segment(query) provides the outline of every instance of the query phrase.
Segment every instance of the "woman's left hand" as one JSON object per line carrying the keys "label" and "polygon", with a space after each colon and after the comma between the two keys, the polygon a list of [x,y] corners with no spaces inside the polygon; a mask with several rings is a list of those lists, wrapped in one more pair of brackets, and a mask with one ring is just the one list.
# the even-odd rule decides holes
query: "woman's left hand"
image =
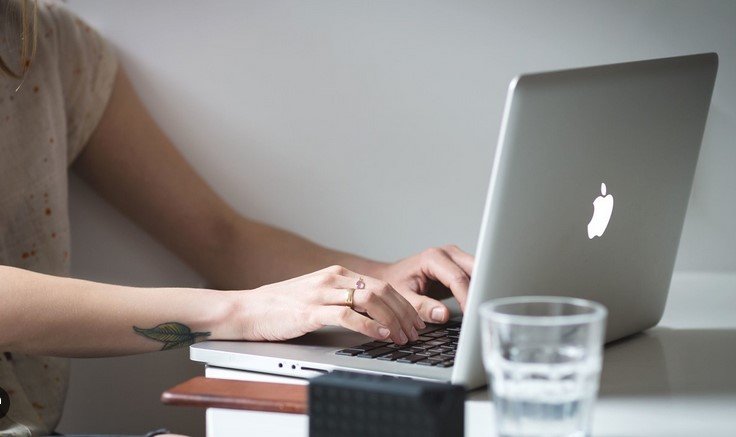
{"label": "woman's left hand", "polygon": [[412,304],[424,321],[432,323],[444,323],[449,319],[450,313],[448,308],[439,301],[424,295],[434,285],[441,285],[449,289],[458,301],[463,311],[465,310],[469,283],[474,263],[474,257],[454,245],[449,245],[440,247],[427,249],[419,254],[409,257],[392,264],[384,264],[377,268],[373,275],[389,283]]}

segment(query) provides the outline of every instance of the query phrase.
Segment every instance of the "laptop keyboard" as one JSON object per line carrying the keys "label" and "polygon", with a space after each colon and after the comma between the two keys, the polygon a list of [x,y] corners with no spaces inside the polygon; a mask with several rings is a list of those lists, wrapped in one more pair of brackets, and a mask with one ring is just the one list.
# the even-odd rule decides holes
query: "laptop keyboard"
{"label": "laptop keyboard", "polygon": [[390,342],[373,341],[337,351],[336,355],[351,356],[361,358],[374,359],[427,366],[444,367],[453,367],[461,326],[461,321],[451,321],[443,325],[428,325],[425,329],[418,331],[419,337],[417,341],[401,345]]}

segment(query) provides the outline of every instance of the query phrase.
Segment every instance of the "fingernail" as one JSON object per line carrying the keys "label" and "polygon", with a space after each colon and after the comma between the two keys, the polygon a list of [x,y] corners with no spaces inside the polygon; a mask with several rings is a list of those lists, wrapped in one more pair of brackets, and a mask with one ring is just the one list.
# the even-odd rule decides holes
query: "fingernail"
{"label": "fingernail", "polygon": [[390,334],[390,330],[386,328],[382,327],[378,329],[378,332],[381,337],[384,338],[388,337]]}
{"label": "fingernail", "polygon": [[408,339],[406,335],[403,331],[401,331],[399,337],[400,341],[402,344],[408,342]]}
{"label": "fingernail", "polygon": [[435,307],[431,312],[431,317],[433,321],[438,322],[442,322],[444,319],[444,309],[441,307]]}
{"label": "fingernail", "polygon": [[420,329],[424,329],[426,328],[426,324],[419,318],[417,318]]}
{"label": "fingernail", "polygon": [[416,341],[418,338],[418,334],[415,328],[413,327],[412,327],[410,332],[410,336],[412,341]]}

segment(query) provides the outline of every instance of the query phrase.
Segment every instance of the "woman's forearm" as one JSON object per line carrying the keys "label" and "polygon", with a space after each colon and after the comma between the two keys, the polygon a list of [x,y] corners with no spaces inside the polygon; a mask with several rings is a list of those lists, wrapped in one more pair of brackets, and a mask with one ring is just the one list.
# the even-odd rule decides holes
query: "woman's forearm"
{"label": "woman's forearm", "polygon": [[121,355],[180,347],[206,339],[233,339],[241,336],[233,325],[227,323],[233,310],[233,297],[226,292],[200,289],[127,287],[46,275],[0,265],[0,350],[50,356],[87,357]]}
{"label": "woman's forearm", "polygon": [[339,264],[369,276],[378,264],[358,257],[324,248],[294,234],[252,221],[240,215],[229,205],[196,173],[146,111],[124,72],[120,69],[108,106],[89,142],[74,164],[75,170],[106,199],[145,229],[203,275],[214,287],[232,289],[252,288],[314,271],[333,264]]}
{"label": "woman's forearm", "polygon": [[381,278],[380,271],[386,264],[321,246],[293,233],[236,216],[227,231],[228,237],[218,239],[222,244],[208,257],[199,257],[196,267],[215,287],[227,289],[252,288],[305,274],[333,265],[340,265],[365,275]]}

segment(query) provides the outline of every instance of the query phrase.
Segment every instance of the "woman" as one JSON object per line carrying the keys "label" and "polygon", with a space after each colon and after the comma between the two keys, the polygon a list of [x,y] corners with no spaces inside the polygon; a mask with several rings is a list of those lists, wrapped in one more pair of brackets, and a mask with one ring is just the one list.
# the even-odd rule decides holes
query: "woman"
{"label": "woman", "polygon": [[[444,323],[450,315],[446,306],[424,294],[433,283],[447,286],[464,307],[473,258],[456,247],[433,248],[399,262],[383,263],[324,248],[296,235],[241,216],[212,191],[179,154],[144,109],[109,46],[92,28],[55,3],[14,0],[0,0],[0,206],[0,367],[0,386],[10,395],[11,409],[0,421],[1,435],[44,435],[53,433],[59,419],[68,379],[68,357],[92,357],[131,354],[182,347],[206,339],[276,341],[297,337],[326,325],[339,325],[377,339],[404,343],[417,338],[417,330],[427,322]],[[143,288],[104,284],[68,278],[70,257],[67,203],[67,170],[70,166],[103,196],[207,278],[213,289]]]}

